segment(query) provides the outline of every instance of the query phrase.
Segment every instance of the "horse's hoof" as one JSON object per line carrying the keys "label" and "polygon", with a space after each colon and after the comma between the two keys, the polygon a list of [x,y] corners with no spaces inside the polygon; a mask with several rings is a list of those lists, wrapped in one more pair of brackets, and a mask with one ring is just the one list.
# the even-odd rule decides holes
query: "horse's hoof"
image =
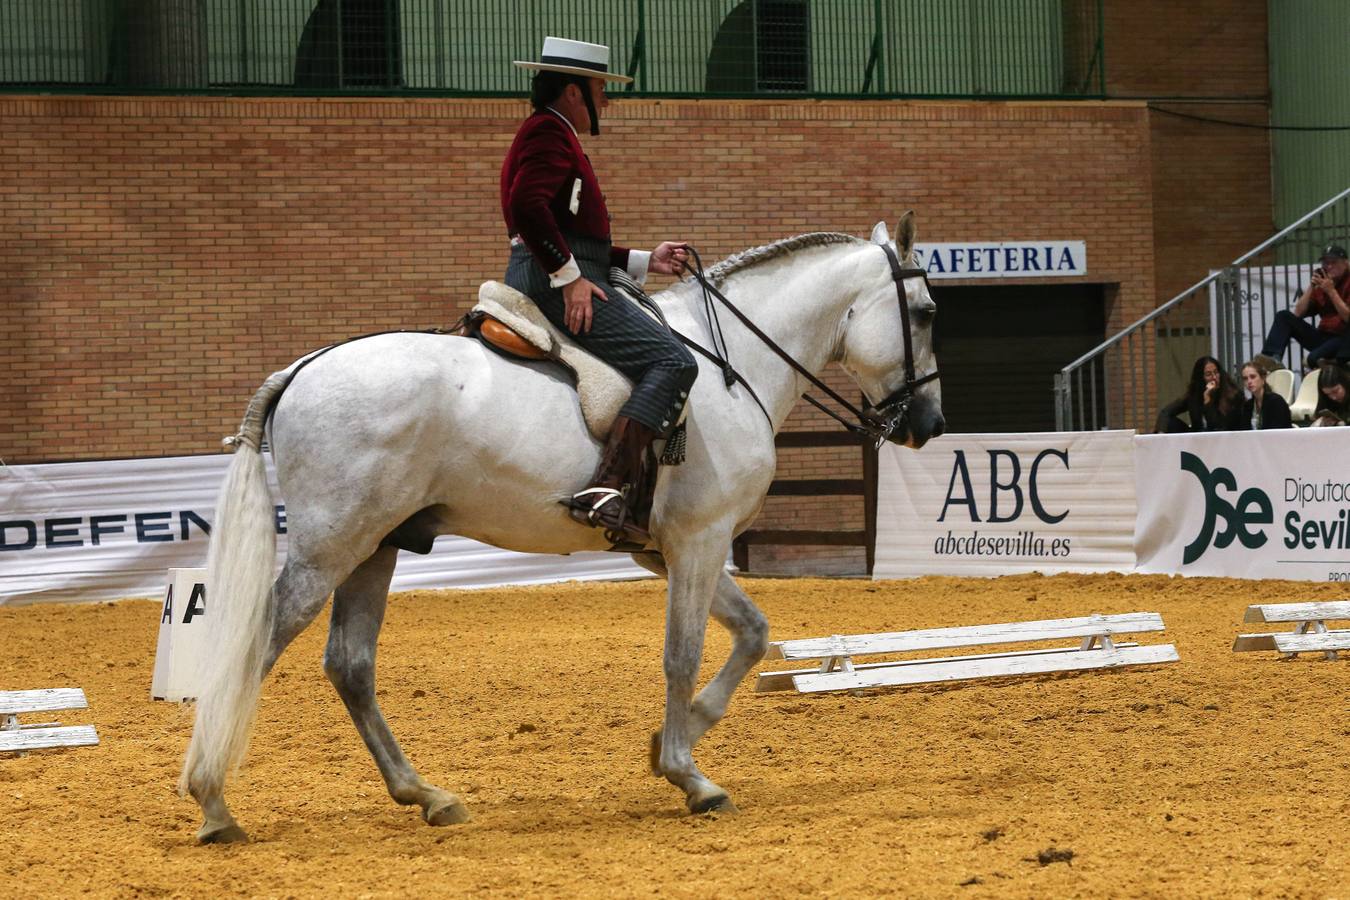
{"label": "horse's hoof", "polygon": [[245,843],[249,840],[246,832],[235,823],[231,822],[223,826],[207,824],[203,824],[197,834],[198,843],[207,844]]}
{"label": "horse's hoof", "polygon": [[691,813],[695,815],[713,814],[720,815],[736,815],[740,812],[727,794],[718,794],[695,801],[692,797],[688,805]]}
{"label": "horse's hoof", "polygon": [[462,802],[457,799],[452,800],[429,806],[422,812],[424,821],[433,826],[447,826],[468,823],[472,817]]}
{"label": "horse's hoof", "polygon": [[660,759],[662,744],[662,730],[657,730],[651,735],[649,749],[649,763],[650,771],[653,776],[659,777],[663,775],[660,765]]}

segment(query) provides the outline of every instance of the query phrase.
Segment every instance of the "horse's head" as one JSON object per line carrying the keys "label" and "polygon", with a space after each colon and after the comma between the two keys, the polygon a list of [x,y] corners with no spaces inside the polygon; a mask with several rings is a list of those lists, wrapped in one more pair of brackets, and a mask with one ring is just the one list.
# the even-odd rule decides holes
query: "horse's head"
{"label": "horse's head", "polygon": [[[916,232],[912,210],[901,218],[893,241],[883,221],[874,226],[871,242],[894,253],[896,265],[889,263],[880,248],[876,251],[875,284],[870,279],[846,313],[839,361],[860,385],[878,423],[891,428],[887,439],[916,449],[945,430],[935,356],[932,345],[932,328],[937,309],[925,279],[912,260]],[[908,314],[901,307],[902,297]]]}

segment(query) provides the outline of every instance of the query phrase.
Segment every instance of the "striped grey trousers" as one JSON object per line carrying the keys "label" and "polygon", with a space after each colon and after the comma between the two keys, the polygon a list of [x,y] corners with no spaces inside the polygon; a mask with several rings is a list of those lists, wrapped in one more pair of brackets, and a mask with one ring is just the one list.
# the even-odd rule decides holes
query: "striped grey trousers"
{"label": "striped grey trousers", "polygon": [[574,335],[565,325],[562,289],[549,287],[549,278],[522,243],[512,246],[504,283],[530,296],[553,325],[597,357],[620,371],[634,382],[633,392],[619,414],[634,419],[666,438],[679,416],[698,371],[696,360],[677,338],[612,287],[608,277],[610,244],[597,239],[565,235],[584,277],[598,285],[611,299],[607,302],[594,301],[591,331]]}

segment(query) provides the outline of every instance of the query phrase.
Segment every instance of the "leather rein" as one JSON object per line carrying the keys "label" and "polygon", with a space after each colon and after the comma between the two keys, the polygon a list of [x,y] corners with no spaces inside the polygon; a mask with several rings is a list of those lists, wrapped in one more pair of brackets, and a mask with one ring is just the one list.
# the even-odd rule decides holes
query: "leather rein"
{"label": "leather rein", "polygon": [[905,279],[922,278],[927,286],[927,271],[920,267],[903,267],[889,244],[878,245],[886,254],[897,296],[903,328],[905,382],[877,405],[859,409],[810,372],[775,342],[707,280],[699,254],[692,246],[684,246],[694,259],[695,267],[686,269],[701,286],[714,349],[710,351],[682,335],[678,335],[686,344],[714,361],[722,368],[728,389],[737,381],[743,384],[769,419],[769,414],[746,380],[732,368],[727,356],[725,340],[721,339],[721,356],[716,351],[721,332],[721,326],[710,298],[715,297],[753,334],[794,370],[851,414],[858,421],[850,422],[808,393],[803,393],[802,398],[834,419],[850,431],[874,440],[876,449],[908,421],[908,411],[917,388],[940,377],[937,369],[917,378],[913,361],[913,342],[910,311],[904,289]]}

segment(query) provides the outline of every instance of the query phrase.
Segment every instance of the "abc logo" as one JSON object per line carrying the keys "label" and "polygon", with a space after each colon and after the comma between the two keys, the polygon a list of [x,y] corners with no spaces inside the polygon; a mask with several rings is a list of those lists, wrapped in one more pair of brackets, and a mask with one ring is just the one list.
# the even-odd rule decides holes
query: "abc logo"
{"label": "abc logo", "polygon": [[[989,458],[989,489],[986,521],[993,523],[1005,523],[1019,520],[1024,507],[1024,494],[1022,486],[1023,465],[1017,453],[1006,449],[987,450]],[[953,450],[954,460],[948,487],[938,522],[944,522],[950,506],[963,506],[967,508],[970,521],[979,523],[982,519],[964,450]],[[1070,467],[1068,450],[1046,449],[1037,454],[1029,467],[1026,480],[1027,490],[1025,494],[1036,517],[1045,524],[1057,524],[1069,515],[1069,510],[1049,511],[1044,504],[1040,488],[1041,467],[1049,459],[1056,459],[1066,471]],[[1000,514],[1000,496],[1011,502],[1011,511],[1005,504]],[[1007,469],[1001,469],[1001,461],[1007,465]],[[1000,480],[1004,474],[1008,480]]]}

